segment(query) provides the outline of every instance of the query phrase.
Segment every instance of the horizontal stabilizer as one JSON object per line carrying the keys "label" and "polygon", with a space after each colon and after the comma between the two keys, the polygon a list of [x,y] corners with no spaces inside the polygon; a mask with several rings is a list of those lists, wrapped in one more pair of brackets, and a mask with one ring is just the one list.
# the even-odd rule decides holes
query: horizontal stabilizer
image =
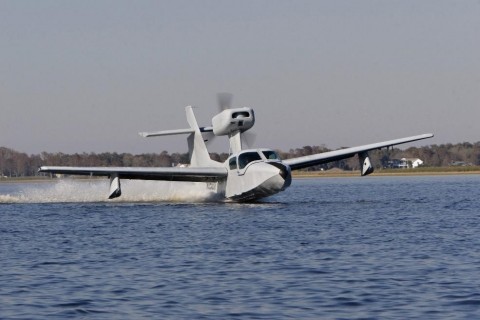
{"label": "horizontal stabilizer", "polygon": [[[195,130],[191,128],[187,128],[188,129],[162,130],[164,131],[152,132],[139,132],[139,135],[143,137],[147,137],[166,136],[171,135],[188,134],[193,133],[196,131]],[[200,132],[213,132],[213,128],[211,127],[200,127]]]}
{"label": "horizontal stabilizer", "polygon": [[167,130],[155,132],[140,132],[139,135],[141,135],[143,137],[148,137],[165,136],[172,135],[187,134],[194,133],[194,129],[189,128],[187,129],[183,129]]}

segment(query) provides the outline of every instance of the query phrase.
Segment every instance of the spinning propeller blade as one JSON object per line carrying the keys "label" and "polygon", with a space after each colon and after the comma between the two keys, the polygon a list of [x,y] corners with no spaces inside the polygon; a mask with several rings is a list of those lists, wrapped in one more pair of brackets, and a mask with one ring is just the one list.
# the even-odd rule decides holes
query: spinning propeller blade
{"label": "spinning propeller blade", "polygon": [[218,105],[220,112],[230,108],[232,107],[233,94],[224,92],[222,93],[218,93],[217,95],[217,99]]}
{"label": "spinning propeller blade", "polygon": [[246,145],[244,146],[246,147],[250,149],[250,148],[254,148],[255,141],[257,137],[257,136],[255,132],[247,131],[248,132],[243,132],[241,136],[242,140],[242,144]]}
{"label": "spinning propeller blade", "polygon": [[203,139],[208,146],[216,137],[214,133],[212,132],[203,132],[202,135]]}

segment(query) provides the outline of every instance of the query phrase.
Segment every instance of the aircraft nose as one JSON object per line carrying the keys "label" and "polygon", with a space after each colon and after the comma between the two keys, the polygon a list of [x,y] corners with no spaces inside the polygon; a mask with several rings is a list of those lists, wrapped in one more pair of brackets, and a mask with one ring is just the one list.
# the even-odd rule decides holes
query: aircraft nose
{"label": "aircraft nose", "polygon": [[290,172],[289,168],[285,165],[281,163],[277,162],[270,162],[269,164],[279,169],[280,170],[279,174],[284,180],[288,180],[290,176]]}

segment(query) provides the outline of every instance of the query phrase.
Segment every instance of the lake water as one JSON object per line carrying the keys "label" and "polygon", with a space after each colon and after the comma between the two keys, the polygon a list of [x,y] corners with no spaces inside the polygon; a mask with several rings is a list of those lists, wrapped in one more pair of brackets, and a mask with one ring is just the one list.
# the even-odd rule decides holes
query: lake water
{"label": "lake water", "polygon": [[202,187],[149,182],[144,184],[124,182],[124,201],[105,201],[109,186],[106,181],[27,184],[0,184],[0,319],[7,319],[294,319],[480,319],[480,175],[467,176],[330,178],[295,180],[287,191],[258,203],[244,204],[200,201],[205,195]]}

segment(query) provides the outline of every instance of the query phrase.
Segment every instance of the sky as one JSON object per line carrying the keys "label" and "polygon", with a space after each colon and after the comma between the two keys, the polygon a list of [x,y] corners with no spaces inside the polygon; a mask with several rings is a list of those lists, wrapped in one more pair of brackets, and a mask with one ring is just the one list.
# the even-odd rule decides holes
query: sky
{"label": "sky", "polygon": [[[216,94],[221,91],[234,93],[234,106],[252,107],[255,111],[255,146],[286,150],[307,145],[324,145],[332,149],[365,144],[424,133],[435,133],[435,138],[412,144],[421,145],[480,141],[479,121],[480,117],[480,1],[407,0],[379,1],[368,0],[296,1],[273,0],[217,1],[131,1],[113,0],[51,1],[51,0],[0,1],[0,145],[31,154],[44,151],[69,153],[84,152],[187,152],[186,136],[143,138],[137,132],[187,128],[185,106],[193,104],[199,125],[208,126],[217,111]],[[219,136],[210,148],[213,152],[228,152],[228,139]]]}

